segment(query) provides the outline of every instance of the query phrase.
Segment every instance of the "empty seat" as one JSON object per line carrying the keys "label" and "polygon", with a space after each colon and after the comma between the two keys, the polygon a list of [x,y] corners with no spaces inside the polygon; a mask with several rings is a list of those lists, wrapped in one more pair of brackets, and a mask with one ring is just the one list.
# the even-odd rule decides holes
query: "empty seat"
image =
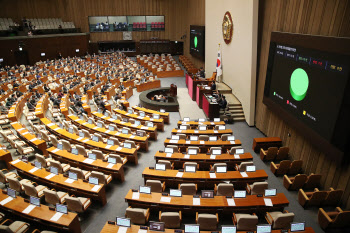
{"label": "empty seat", "polygon": [[265,189],[268,189],[268,182],[255,182],[251,185],[247,184],[247,192],[252,195],[257,195],[262,194],[262,196],[265,192]]}
{"label": "empty seat", "polygon": [[65,199],[67,206],[67,207],[69,211],[73,211],[78,213],[82,213],[90,206],[91,202],[90,198],[78,197],[66,197]]}
{"label": "empty seat", "polygon": [[80,179],[86,180],[91,174],[91,172],[90,171],[86,171],[79,168],[74,167],[70,167],[70,171],[73,172],[77,174],[77,178]]}
{"label": "empty seat", "polygon": [[93,149],[91,152],[96,155],[96,158],[99,159],[104,160],[108,158],[108,155],[103,154],[102,151]]}
{"label": "empty seat", "polygon": [[127,158],[126,157],[122,158],[120,155],[114,154],[109,154],[109,158],[114,158],[116,159],[116,163],[126,164],[125,163],[127,162]]}
{"label": "empty seat", "polygon": [[283,183],[284,187],[288,190],[297,190],[303,187],[307,179],[307,176],[304,174],[298,174],[297,176],[293,177],[289,177],[286,175],[284,175],[283,179]]}
{"label": "empty seat", "polygon": [[[0,232],[15,233],[21,233],[25,232],[29,229],[30,225],[28,223],[20,221],[13,221],[9,219],[6,219],[0,226]],[[10,225],[5,225],[3,224],[7,223],[10,222]]]}
{"label": "empty seat", "polygon": [[106,185],[111,182],[112,178],[112,176],[110,175],[106,175],[101,172],[93,171],[91,173],[92,178],[93,177],[99,178],[98,179],[99,184],[103,184]]}
{"label": "empty seat", "polygon": [[22,184],[24,188],[25,194],[28,196],[32,196],[40,198],[41,197],[45,194],[44,193],[43,191],[49,189],[45,186],[41,185],[34,186],[34,184],[32,183],[27,182]]}
{"label": "empty seat", "polygon": [[182,216],[181,211],[177,212],[163,212],[159,211],[159,221],[165,223],[165,228],[172,228],[172,229],[176,228],[180,228],[182,219]]}
{"label": "empty seat", "polygon": [[178,189],[181,189],[182,190],[182,194],[185,195],[196,195],[197,191],[197,184],[191,183],[183,183],[178,185]]}
{"label": "empty seat", "polygon": [[149,207],[148,209],[137,208],[133,208],[129,206],[126,210],[125,216],[128,218],[130,218],[130,221],[134,224],[138,224],[143,225],[147,223],[150,215]]}
{"label": "empty seat", "polygon": [[274,160],[277,154],[278,150],[278,148],[276,147],[269,147],[268,150],[263,150],[263,148],[260,149],[260,158],[264,161],[269,161]]}
{"label": "empty seat", "polygon": [[287,211],[282,212],[276,211],[274,212],[267,212],[265,217],[268,223],[268,224],[272,225],[272,229],[286,229],[290,227],[290,223],[293,222],[294,218],[294,213],[290,213]]}
{"label": "empty seat", "polygon": [[301,172],[302,166],[303,161],[301,160],[294,160],[291,164],[289,170],[288,168],[288,172],[286,172],[290,175],[293,175],[299,173],[300,170]]}
{"label": "empty seat", "polygon": [[279,163],[281,164],[276,164],[273,162],[271,162],[270,166],[270,170],[276,175],[283,175],[287,173],[290,167],[291,163],[291,161],[289,160],[284,160]]}
{"label": "empty seat", "polygon": [[336,207],[335,211],[331,212],[326,212],[321,208],[319,209],[318,214],[318,222],[322,229],[333,228],[340,228],[349,227],[350,225],[350,211],[343,211],[340,207]]}
{"label": "empty seat", "polygon": [[51,162],[50,160],[50,165],[58,169],[58,173],[64,173],[68,171],[70,169],[70,165],[68,164],[60,163],[59,161],[53,160]]}
{"label": "empty seat", "polygon": [[37,161],[41,163],[41,166],[45,168],[50,166],[50,161],[54,160],[50,158],[45,158],[44,156],[37,153],[35,155]]}
{"label": "empty seat", "polygon": [[303,189],[308,190],[313,189],[320,186],[320,181],[322,177],[322,175],[320,174],[315,174],[311,173],[307,178],[307,179],[303,187]]}
{"label": "empty seat", "polygon": [[328,190],[328,194],[324,202],[322,203],[323,205],[334,206],[338,205],[341,199],[344,192],[343,190],[339,189],[335,190],[332,188],[331,187],[329,192]]}
{"label": "empty seat", "polygon": [[164,160],[158,160],[158,162],[156,163],[160,164],[164,164],[166,169],[173,169],[174,166],[173,165],[170,161]]}
{"label": "empty seat", "polygon": [[233,213],[233,222],[235,226],[236,224],[237,230],[238,231],[254,231],[256,230],[256,226],[258,223],[258,217],[254,214],[237,214]]}
{"label": "empty seat", "polygon": [[233,190],[234,192],[233,185],[234,184],[221,183],[217,185],[215,184],[214,188],[214,192],[215,192],[217,196],[233,196]]}
{"label": "empty seat", "polygon": [[8,178],[16,178],[17,176],[17,174],[13,172],[9,172],[7,169],[3,169],[1,170],[0,171],[0,182],[4,184],[7,184],[8,182]]}
{"label": "empty seat", "polygon": [[151,187],[151,192],[164,192],[165,188],[165,182],[161,183],[161,181],[157,180],[147,180],[146,183],[146,185]]}
{"label": "empty seat", "polygon": [[250,162],[242,162],[240,165],[236,164],[236,170],[241,172],[245,172],[246,171],[246,167],[248,166],[252,166],[254,165],[253,161],[248,161]]}
{"label": "empty seat", "polygon": [[197,211],[196,213],[196,223],[199,224],[199,229],[202,230],[214,231],[217,229],[217,225],[219,221],[218,214],[199,214]]}
{"label": "empty seat", "polygon": [[26,179],[24,179],[18,180],[17,178],[9,177],[7,178],[9,185],[9,187],[14,190],[20,193],[24,191],[24,189],[23,184],[26,183],[31,184],[31,181]]}
{"label": "empty seat", "polygon": [[75,145],[76,149],[78,150],[78,154],[80,155],[84,155],[82,156],[86,157],[88,156],[88,153],[84,147],[84,146],[79,145]]}
{"label": "empty seat", "polygon": [[59,192],[61,191],[56,192],[55,190],[44,189],[46,190],[43,190],[45,197],[45,202],[50,204],[55,205],[58,203],[61,204],[65,202],[65,199],[68,195],[68,193],[64,192]]}
{"label": "empty seat", "polygon": [[275,158],[275,160],[281,161],[279,160],[284,160],[288,159],[289,151],[289,147],[280,147]]}
{"label": "empty seat", "polygon": [[60,140],[61,144],[62,142],[63,150],[66,150],[70,152],[72,148],[72,147],[69,141],[62,139]]}
{"label": "empty seat", "polygon": [[328,194],[328,192],[326,191],[319,191],[316,187],[314,191],[315,192],[304,192],[304,190],[300,189],[299,188],[298,197],[299,204],[305,208],[305,207],[312,206],[319,206],[325,201]]}

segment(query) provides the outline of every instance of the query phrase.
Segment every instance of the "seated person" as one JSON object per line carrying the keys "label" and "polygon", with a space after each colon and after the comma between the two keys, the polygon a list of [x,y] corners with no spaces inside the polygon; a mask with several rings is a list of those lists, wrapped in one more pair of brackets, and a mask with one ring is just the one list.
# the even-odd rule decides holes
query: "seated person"
{"label": "seated person", "polygon": [[214,91],[216,90],[216,85],[214,81],[213,81],[211,86],[211,90]]}
{"label": "seated person", "polygon": [[35,109],[35,108],[32,104],[29,99],[27,99],[27,103],[26,103],[28,108],[30,111],[34,111]]}
{"label": "seated person", "polygon": [[218,102],[218,103],[220,107],[220,108],[225,109],[227,105],[227,100],[226,102],[225,96],[222,96],[222,98],[220,102]]}

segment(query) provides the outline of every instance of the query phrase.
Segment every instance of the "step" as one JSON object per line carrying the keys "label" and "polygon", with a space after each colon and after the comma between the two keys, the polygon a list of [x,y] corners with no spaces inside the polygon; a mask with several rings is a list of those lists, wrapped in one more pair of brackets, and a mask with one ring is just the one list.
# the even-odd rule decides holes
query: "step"
{"label": "step", "polygon": [[245,121],[245,118],[244,117],[240,117],[238,118],[233,118],[234,122],[240,122]]}

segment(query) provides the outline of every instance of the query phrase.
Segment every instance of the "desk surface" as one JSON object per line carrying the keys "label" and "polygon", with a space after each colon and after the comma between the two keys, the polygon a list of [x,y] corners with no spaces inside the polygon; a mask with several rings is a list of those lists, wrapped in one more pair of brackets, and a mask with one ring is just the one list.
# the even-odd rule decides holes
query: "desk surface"
{"label": "desk surface", "polygon": [[165,139],[164,144],[165,145],[172,145],[183,146],[187,147],[189,146],[193,146],[216,147],[214,146],[220,147],[224,146],[226,147],[241,146],[241,142],[240,140],[230,141],[223,141],[219,140],[215,141],[187,141],[183,139],[179,140],[177,140]]}
{"label": "desk surface", "polygon": [[220,130],[213,130],[215,129],[207,130],[199,130],[191,129],[187,130],[173,129],[172,132],[173,134],[177,134],[177,133],[181,134],[196,135],[218,135],[227,134],[231,134],[234,132],[230,129]]}
{"label": "desk surface", "polygon": [[[0,209],[8,210],[15,214],[35,221],[40,220],[45,222],[41,223],[47,226],[59,228],[62,230],[63,227],[70,229],[70,232],[76,233],[81,232],[80,223],[77,214],[70,212],[68,214],[64,214],[56,221],[49,220],[56,214],[56,211],[49,210],[49,207],[45,205],[41,205],[40,207],[35,207],[29,214],[25,214],[21,212],[26,209],[30,204],[25,202],[23,198],[19,196],[4,205],[0,205]],[[7,194],[0,193],[0,201],[1,201],[9,197]]]}
{"label": "desk surface", "polygon": [[178,126],[182,124],[188,124],[192,126],[204,125],[213,126],[213,127],[217,125],[225,125],[225,122],[223,121],[218,122],[210,121],[201,122],[195,121],[186,121],[188,122],[182,121],[181,120],[177,122]]}
{"label": "desk surface", "polygon": [[113,109],[113,111],[124,116],[128,116],[127,117],[136,119],[146,121],[150,121],[156,123],[164,123],[164,119],[160,118],[161,119],[156,119],[148,117],[149,116],[142,117],[136,114],[131,114],[123,110],[117,109]]}
{"label": "desk surface", "polygon": [[167,112],[163,113],[155,110],[145,108],[136,106],[134,106],[131,108],[138,110],[138,111],[142,111],[146,113],[153,114],[159,114],[161,116],[165,117],[169,117],[169,112]]}

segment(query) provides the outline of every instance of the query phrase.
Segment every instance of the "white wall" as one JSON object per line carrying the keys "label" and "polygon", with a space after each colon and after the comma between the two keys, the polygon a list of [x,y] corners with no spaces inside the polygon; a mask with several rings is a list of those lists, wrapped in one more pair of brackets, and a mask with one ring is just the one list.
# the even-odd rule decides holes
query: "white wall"
{"label": "white wall", "polygon": [[[205,0],[205,24],[206,28],[205,55],[206,76],[210,76],[215,70],[218,48],[220,42],[222,55],[223,77],[223,82],[230,86],[234,95],[238,98],[242,105],[248,125],[254,125],[255,103],[256,81],[257,45],[258,11],[258,0]],[[222,31],[222,21],[226,11],[230,11],[233,22],[233,35],[231,43],[227,45],[223,40]]]}

